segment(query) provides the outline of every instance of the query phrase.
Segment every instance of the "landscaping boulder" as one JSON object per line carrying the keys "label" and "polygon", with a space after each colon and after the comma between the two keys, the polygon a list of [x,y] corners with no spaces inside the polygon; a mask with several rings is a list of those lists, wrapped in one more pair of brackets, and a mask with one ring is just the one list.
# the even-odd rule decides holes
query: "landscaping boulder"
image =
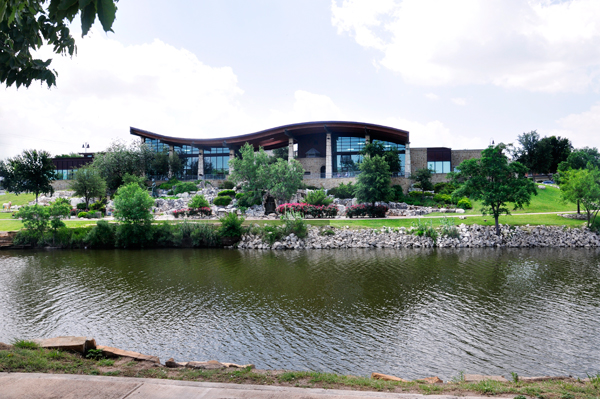
{"label": "landscaping boulder", "polygon": [[405,380],[401,378],[393,376],[374,372],[374,373],[370,374],[372,379],[377,379],[387,381],[409,382],[411,382],[409,380]]}
{"label": "landscaping boulder", "polygon": [[96,349],[97,347],[94,338],[86,337],[64,336],[60,336],[58,337],[32,340],[42,347],[47,348],[84,353],[91,349]]}
{"label": "landscaping boulder", "polygon": [[129,357],[139,361],[150,361],[156,363],[160,363],[159,358],[155,356],[146,355],[136,352],[123,350],[117,348],[98,345],[96,348],[102,350],[104,355],[108,357]]}
{"label": "landscaping boulder", "polygon": [[203,362],[195,361],[187,362],[186,366],[184,367],[190,368],[197,369],[216,370],[223,369],[227,367],[226,365],[214,360],[209,360],[211,361]]}

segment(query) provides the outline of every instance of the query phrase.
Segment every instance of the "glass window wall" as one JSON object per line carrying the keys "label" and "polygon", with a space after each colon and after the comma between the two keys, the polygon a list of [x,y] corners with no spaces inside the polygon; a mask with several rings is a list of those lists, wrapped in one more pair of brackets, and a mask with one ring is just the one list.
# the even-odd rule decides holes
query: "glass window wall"
{"label": "glass window wall", "polygon": [[437,174],[442,173],[449,173],[451,170],[451,165],[450,161],[431,161],[429,162],[428,163],[428,169],[432,170],[432,172]]}

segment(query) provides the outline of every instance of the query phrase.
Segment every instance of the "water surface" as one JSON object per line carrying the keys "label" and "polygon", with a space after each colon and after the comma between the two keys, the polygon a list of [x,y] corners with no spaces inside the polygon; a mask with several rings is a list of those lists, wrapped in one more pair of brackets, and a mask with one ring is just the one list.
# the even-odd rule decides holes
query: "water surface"
{"label": "water surface", "polygon": [[413,378],[437,375],[446,380],[461,371],[484,374],[555,375],[571,374],[583,377],[600,371],[600,252],[595,250],[551,249],[374,250],[244,251],[214,249],[171,249],[136,251],[114,250],[100,251],[0,251],[0,341],[9,342],[14,339],[70,335],[94,336],[99,343],[181,361],[214,359],[239,363],[254,363],[258,368],[313,370],[362,375],[375,371]]}

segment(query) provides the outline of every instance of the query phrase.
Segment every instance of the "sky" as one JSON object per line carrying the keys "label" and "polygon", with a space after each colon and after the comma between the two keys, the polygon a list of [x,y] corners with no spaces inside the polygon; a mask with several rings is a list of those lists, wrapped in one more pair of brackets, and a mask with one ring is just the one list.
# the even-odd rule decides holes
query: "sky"
{"label": "sky", "polygon": [[569,138],[575,147],[600,147],[600,0],[214,0],[196,1],[120,0],[113,32],[104,33],[97,22],[86,38],[81,38],[78,17],[71,26],[77,42],[77,55],[72,58],[54,55],[45,47],[38,52],[41,59],[53,58],[52,66],[58,73],[57,86],[50,89],[35,82],[28,88],[0,87],[0,159],[19,154],[23,149],[44,149],[55,155],[81,151],[85,142],[92,152],[104,150],[113,140],[131,141],[130,126],[169,136],[209,138],[244,134],[291,123],[325,120],[343,120],[381,124],[409,131],[411,147],[485,148],[492,142],[515,143],[518,135],[535,129],[542,136],[556,135]]}

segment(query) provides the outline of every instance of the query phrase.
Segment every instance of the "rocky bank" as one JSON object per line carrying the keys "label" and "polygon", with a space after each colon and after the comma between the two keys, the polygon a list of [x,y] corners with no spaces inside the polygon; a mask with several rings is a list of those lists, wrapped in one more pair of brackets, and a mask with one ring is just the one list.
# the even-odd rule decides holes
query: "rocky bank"
{"label": "rocky bank", "polygon": [[238,245],[238,249],[282,250],[287,249],[336,249],[359,248],[429,248],[433,247],[446,248],[466,248],[499,247],[522,248],[545,247],[600,248],[600,236],[586,228],[569,228],[558,226],[513,226],[501,225],[501,236],[495,235],[495,226],[466,225],[462,224],[456,227],[452,237],[440,233],[435,240],[429,237],[414,235],[414,230],[403,228],[360,229],[321,227],[310,227],[306,238],[300,238],[292,234],[279,241],[275,242],[271,245],[262,239],[260,235],[248,234],[244,235]]}

